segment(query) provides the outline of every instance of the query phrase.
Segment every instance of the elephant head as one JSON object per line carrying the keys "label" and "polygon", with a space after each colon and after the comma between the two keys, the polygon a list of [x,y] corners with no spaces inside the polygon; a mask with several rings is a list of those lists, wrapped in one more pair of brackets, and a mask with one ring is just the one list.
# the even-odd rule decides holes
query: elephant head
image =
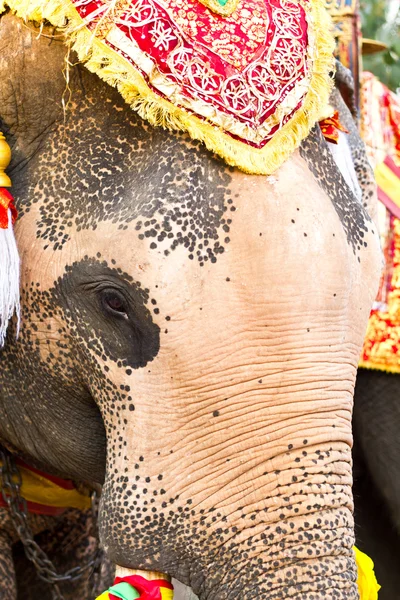
{"label": "elephant head", "polygon": [[[100,539],[111,560],[122,567],[163,571],[190,586],[203,599],[247,598],[357,599],[351,488],[352,401],[357,362],[380,268],[379,243],[374,224],[339,172],[317,125],[302,146],[272,177],[249,176],[226,165],[187,136],[150,127],[126,107],[119,94],[80,66],[71,67],[68,99],[62,74],[66,49],[48,27],[39,39],[34,29],[8,13],[1,18],[0,101],[2,124],[13,147],[12,178],[20,216],[16,231],[22,266],[22,323],[18,340],[11,333],[1,354],[0,439],[11,449],[48,471],[102,487]],[[62,110],[63,92],[69,106]]]}

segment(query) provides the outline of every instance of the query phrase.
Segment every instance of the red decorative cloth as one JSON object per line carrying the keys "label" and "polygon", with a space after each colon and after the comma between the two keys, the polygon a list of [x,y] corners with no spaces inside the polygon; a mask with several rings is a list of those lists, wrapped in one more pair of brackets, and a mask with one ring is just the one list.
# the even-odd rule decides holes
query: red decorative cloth
{"label": "red decorative cloth", "polygon": [[[151,90],[162,97],[172,98],[174,102],[201,116],[207,116],[216,126],[220,126],[249,144],[262,148],[280,126],[286,122],[301,103],[307,91],[310,67],[307,54],[308,40],[308,27],[304,2],[281,0],[248,0],[239,3],[236,11],[224,19],[196,0],[132,0],[119,3],[121,7],[112,21],[100,25],[101,35],[108,46],[120,54],[139,71]],[[91,31],[95,31],[109,3],[102,0],[78,0],[73,3]]]}
{"label": "red decorative cloth", "polygon": [[323,135],[327,141],[332,143],[337,144],[339,140],[339,131],[349,133],[349,131],[341,124],[338,111],[335,111],[332,116],[323,120],[319,122]]}
{"label": "red decorative cloth", "polygon": [[229,163],[251,173],[268,174],[280,166],[300,143],[326,108],[332,83],[334,41],[324,0],[53,0],[47,3],[42,0],[3,0],[24,19],[46,19],[66,32],[83,63],[110,84],[116,86],[129,105],[152,124],[188,132],[191,137],[200,140]]}
{"label": "red decorative cloth", "polygon": [[10,193],[6,188],[0,188],[0,229],[8,229],[8,210],[12,211],[11,212],[12,218],[12,224],[14,224],[17,218],[18,213],[15,207],[13,197]]}

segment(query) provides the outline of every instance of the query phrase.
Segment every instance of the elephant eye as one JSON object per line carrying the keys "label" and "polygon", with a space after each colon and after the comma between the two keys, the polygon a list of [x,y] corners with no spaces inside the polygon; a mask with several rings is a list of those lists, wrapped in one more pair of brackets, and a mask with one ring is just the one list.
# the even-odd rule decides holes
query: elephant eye
{"label": "elephant eye", "polygon": [[128,307],[127,303],[125,299],[121,294],[114,290],[104,290],[101,295],[102,304],[107,313],[116,316],[121,317],[128,318]]}

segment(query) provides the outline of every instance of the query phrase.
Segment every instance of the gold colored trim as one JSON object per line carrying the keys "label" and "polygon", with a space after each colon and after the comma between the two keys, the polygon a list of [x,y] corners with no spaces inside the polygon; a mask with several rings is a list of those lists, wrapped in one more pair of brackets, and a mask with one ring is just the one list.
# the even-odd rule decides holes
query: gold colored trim
{"label": "gold colored trim", "polygon": [[114,24],[115,19],[129,7],[130,0],[116,0],[114,7],[106,12],[103,18],[101,18],[95,29],[95,35],[100,39],[105,39],[109,33],[112,28]]}
{"label": "gold colored trim", "polygon": [[359,368],[368,369],[368,370],[385,372],[391,374],[399,374],[400,372],[400,364],[399,366],[395,365],[390,366],[371,363],[369,361],[365,362],[361,361],[357,364]]}

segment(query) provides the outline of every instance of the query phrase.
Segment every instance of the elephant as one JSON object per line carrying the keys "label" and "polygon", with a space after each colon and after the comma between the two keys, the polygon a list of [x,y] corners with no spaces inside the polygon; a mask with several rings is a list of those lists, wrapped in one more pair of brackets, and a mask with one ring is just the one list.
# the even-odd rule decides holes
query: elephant
{"label": "elephant", "polygon": [[[0,443],[12,453],[45,472],[102,489],[99,522],[100,541],[109,561],[122,568],[164,572],[189,587],[202,600],[224,600],[232,597],[297,600],[357,600],[351,461],[353,393],[358,361],[369,312],[378,283],[381,259],[377,230],[365,204],[372,203],[369,181],[362,202],[339,170],[317,123],[295,153],[271,177],[249,175],[229,166],[185,134],[152,127],[127,108],[119,93],[80,65],[71,66],[67,91],[63,71],[66,59],[73,63],[62,41],[48,25],[39,30],[7,12],[0,19],[0,89],[1,125],[12,147],[13,159],[9,171],[19,212],[15,233],[21,257],[21,327],[18,338],[13,323],[0,356]],[[16,589],[10,541],[2,556],[1,572],[8,575],[7,600],[51,597],[46,585],[28,586],[30,578],[19,575]],[[84,597],[80,582],[62,590],[65,598]],[[361,172],[367,173],[366,159],[354,133]],[[17,575],[29,569],[19,551]]]}

